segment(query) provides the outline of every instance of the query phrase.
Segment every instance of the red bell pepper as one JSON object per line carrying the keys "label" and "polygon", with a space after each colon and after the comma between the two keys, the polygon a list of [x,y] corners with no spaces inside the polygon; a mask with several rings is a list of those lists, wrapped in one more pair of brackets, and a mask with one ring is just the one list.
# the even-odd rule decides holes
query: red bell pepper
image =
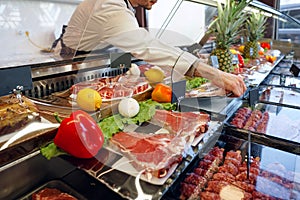
{"label": "red bell pepper", "polygon": [[241,54],[237,54],[239,63],[239,67],[244,67],[245,63],[244,64],[244,60]]}
{"label": "red bell pepper", "polygon": [[48,146],[41,149],[41,153],[48,159],[52,157],[67,153],[75,157],[80,158],[91,158],[96,155],[103,145],[104,141],[104,137],[102,132],[99,126],[89,114],[81,110],[79,110],[71,113],[70,117],[65,119],[61,121],[56,114],[56,119],[61,122],[56,135],[54,138],[53,143],[49,144]]}
{"label": "red bell pepper", "polygon": [[271,47],[269,42],[261,42],[260,46],[265,50],[270,50]]}

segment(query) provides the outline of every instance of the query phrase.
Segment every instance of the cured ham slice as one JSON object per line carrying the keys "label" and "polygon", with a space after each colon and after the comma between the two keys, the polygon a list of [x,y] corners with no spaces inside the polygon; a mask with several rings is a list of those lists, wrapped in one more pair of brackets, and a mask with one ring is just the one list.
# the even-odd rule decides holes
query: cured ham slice
{"label": "cured ham slice", "polygon": [[69,90],[72,95],[70,95],[75,97],[78,92],[82,89],[87,88],[91,88],[95,90],[99,93],[103,100],[111,100],[118,99],[123,97],[127,97],[141,93],[151,88],[145,77],[141,77],[133,78],[130,76],[119,75],[115,77],[107,77],[97,78],[90,80],[85,81],[74,84]]}
{"label": "cured ham slice", "polygon": [[133,132],[129,133],[125,132],[119,132],[112,137],[110,141],[120,149],[123,154],[133,161],[132,164],[138,171],[145,170],[145,174],[153,176],[160,178],[165,176],[172,165],[181,161],[186,142],[183,139],[172,134],[163,133],[159,134],[146,134]]}
{"label": "cured ham slice", "polygon": [[175,112],[163,110],[156,110],[156,112],[154,116],[153,117],[153,123],[163,127],[170,131],[172,133],[177,135],[186,136],[192,136],[192,139],[207,131],[209,124],[208,124],[210,120],[210,115],[206,113],[202,112]]}

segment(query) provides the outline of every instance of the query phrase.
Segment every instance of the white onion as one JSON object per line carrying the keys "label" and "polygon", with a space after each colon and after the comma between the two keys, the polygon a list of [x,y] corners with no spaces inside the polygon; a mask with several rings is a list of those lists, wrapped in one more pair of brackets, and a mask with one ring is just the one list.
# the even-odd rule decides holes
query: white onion
{"label": "white onion", "polygon": [[139,103],[134,99],[129,97],[121,100],[118,105],[118,110],[121,115],[125,117],[129,117],[129,118],[133,117],[138,114],[138,113],[140,109]]}

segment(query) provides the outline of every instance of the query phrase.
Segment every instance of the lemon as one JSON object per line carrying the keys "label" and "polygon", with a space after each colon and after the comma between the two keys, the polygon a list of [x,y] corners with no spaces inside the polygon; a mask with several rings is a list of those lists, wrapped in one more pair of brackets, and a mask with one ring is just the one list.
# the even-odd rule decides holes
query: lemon
{"label": "lemon", "polygon": [[237,54],[238,52],[234,49],[230,49],[230,52],[233,54]]}
{"label": "lemon", "polygon": [[86,111],[93,111],[97,110],[101,107],[102,101],[102,99],[100,95],[96,90],[89,88],[83,88],[85,89],[81,89],[77,94],[76,101],[78,106],[82,109]]}
{"label": "lemon", "polygon": [[165,75],[163,71],[159,68],[156,68],[152,67],[152,68],[144,72],[144,74],[147,79],[150,83],[155,83],[162,82],[165,77]]}

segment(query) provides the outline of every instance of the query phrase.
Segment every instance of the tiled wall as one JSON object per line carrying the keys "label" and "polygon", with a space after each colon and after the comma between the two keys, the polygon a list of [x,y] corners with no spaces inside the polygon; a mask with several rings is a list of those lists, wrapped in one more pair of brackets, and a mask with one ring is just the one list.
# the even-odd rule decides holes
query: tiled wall
{"label": "tiled wall", "polygon": [[[0,56],[0,67],[13,65],[17,64],[21,64],[25,62],[35,62],[48,57],[50,55],[40,52],[41,48],[46,48],[50,47],[55,38],[59,36],[62,25],[67,23],[74,10],[79,2],[75,0],[55,0],[50,1],[44,0],[39,1],[37,0],[0,0],[0,35],[1,39],[0,41],[1,45]],[[28,31],[30,40],[26,35],[26,31]]]}

